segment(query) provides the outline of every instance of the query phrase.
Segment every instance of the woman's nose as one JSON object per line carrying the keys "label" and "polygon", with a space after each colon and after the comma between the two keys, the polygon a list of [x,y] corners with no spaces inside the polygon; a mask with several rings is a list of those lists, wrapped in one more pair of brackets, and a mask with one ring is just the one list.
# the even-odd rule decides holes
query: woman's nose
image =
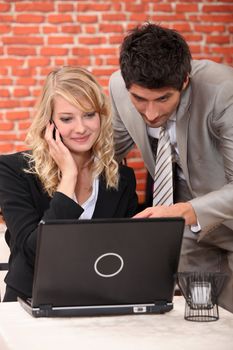
{"label": "woman's nose", "polygon": [[85,132],[85,125],[81,117],[80,119],[79,119],[76,121],[75,130],[76,133],[81,133],[81,134]]}

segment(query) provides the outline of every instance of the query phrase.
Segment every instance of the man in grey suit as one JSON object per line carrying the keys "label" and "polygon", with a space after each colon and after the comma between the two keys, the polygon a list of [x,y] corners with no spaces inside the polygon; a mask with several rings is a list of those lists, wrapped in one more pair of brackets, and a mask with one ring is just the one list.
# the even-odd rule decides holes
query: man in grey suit
{"label": "man in grey suit", "polygon": [[124,38],[120,55],[120,71],[114,73],[110,80],[110,93],[112,104],[116,151],[119,161],[123,159],[132,147],[137,144],[149,173],[154,178],[156,155],[153,144],[157,143],[160,127],[166,125],[173,151],[173,178],[174,184],[173,205],[161,205],[148,207],[136,217],[160,217],[181,216],[185,218],[186,225],[180,262],[180,271],[204,271],[227,272],[228,278],[219,299],[219,304],[233,313],[233,68],[207,60],[192,60],[188,45],[178,32],[153,24],[146,24],[133,30]]}

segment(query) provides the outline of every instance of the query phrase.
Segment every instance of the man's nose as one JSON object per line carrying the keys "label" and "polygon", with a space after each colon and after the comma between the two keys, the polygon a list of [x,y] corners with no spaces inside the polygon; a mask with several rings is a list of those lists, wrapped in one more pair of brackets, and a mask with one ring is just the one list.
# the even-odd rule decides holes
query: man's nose
{"label": "man's nose", "polygon": [[149,102],[148,102],[146,106],[145,115],[148,120],[149,121],[153,121],[159,116],[159,112],[155,102],[153,101]]}

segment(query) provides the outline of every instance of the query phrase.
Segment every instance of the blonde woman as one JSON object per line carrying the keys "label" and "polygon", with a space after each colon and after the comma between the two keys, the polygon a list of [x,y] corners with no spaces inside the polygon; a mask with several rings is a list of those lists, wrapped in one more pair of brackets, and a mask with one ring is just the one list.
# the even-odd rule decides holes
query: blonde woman
{"label": "blonde woman", "polygon": [[118,217],[130,217],[135,214],[137,206],[137,196],[135,192],[135,178],[132,170],[124,166],[119,166],[114,159],[113,136],[108,101],[101,88],[93,76],[85,69],[78,67],[64,67],[50,73],[45,82],[27,138],[30,151],[0,156],[0,205],[7,226],[6,239],[11,251],[9,263],[9,270],[5,280],[7,285],[4,301],[15,301],[17,296],[30,297],[32,292],[33,273],[36,245],[37,228],[40,220],[57,219],[84,219]]}

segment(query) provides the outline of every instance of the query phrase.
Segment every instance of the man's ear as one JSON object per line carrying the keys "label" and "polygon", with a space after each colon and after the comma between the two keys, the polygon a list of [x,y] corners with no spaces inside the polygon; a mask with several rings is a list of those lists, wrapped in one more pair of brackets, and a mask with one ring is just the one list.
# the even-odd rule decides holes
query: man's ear
{"label": "man's ear", "polygon": [[182,87],[182,91],[185,90],[189,83],[190,79],[190,77],[188,73]]}

